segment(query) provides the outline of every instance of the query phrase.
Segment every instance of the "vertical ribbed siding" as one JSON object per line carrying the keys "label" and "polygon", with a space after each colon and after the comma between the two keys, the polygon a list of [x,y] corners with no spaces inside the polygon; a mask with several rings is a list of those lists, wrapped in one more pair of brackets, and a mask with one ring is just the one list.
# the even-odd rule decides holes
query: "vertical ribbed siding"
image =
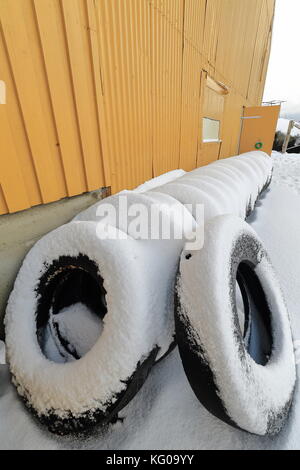
{"label": "vertical ribbed siding", "polygon": [[[37,33],[31,3],[23,0],[19,2],[12,2],[3,0],[0,4],[1,22],[4,43],[16,91],[27,139],[29,143],[43,203],[57,199],[64,195],[64,190],[59,153],[55,148],[56,136],[51,120],[52,113],[48,90],[44,74],[43,63],[40,56],[40,50],[38,46]],[[10,95],[8,89],[8,100]]]}
{"label": "vertical ribbed siding", "polygon": [[206,14],[206,6],[207,0],[185,0],[185,10],[184,35],[185,39],[198,53],[202,54],[204,46],[204,29]]}
{"label": "vertical ribbed siding", "polygon": [[74,93],[64,20],[62,12],[60,1],[43,1],[35,0],[34,5],[36,17],[36,23],[39,30],[41,50],[43,55],[46,77],[42,83],[48,86],[56,135],[56,144],[62,164],[65,177],[67,195],[71,196],[87,189],[85,169],[83,163],[79,129],[76,111],[76,104],[74,98]]}
{"label": "vertical ribbed siding", "polygon": [[100,60],[103,73],[104,106],[111,173],[112,191],[116,191],[126,187],[131,188],[137,185],[142,180],[152,177],[152,122],[151,83],[150,20],[150,6],[148,2],[137,0],[104,0],[97,3],[100,33]]}
{"label": "vertical ribbed siding", "polygon": [[[4,146],[0,155],[0,181],[2,184],[2,194],[6,201],[2,204],[1,213],[12,211],[14,206],[19,208],[14,210],[25,209],[28,205],[40,204],[42,200],[39,185],[36,177],[33,159],[27,137],[20,105],[10,63],[8,52],[5,46],[4,37],[2,29],[2,25],[0,25],[0,50],[1,78],[6,82],[7,104],[0,106],[1,119],[0,123],[1,141],[8,138],[5,135],[2,123],[3,119],[7,119],[11,128],[14,129],[14,138],[13,147],[18,159],[15,164],[20,167],[22,174],[22,180],[18,182],[13,178],[12,181],[8,176],[10,171],[11,161],[8,154],[11,150]],[[9,185],[17,187],[25,187],[28,201],[12,195],[10,197],[5,190]],[[4,112],[7,117],[4,117]],[[7,211],[4,210],[7,206]]]}
{"label": "vertical ribbed siding", "polygon": [[252,65],[250,74],[249,79],[248,91],[247,98],[254,103],[257,103],[259,98],[261,88],[263,84],[261,75],[266,55],[266,49],[268,46],[268,39],[270,31],[270,24],[268,16],[268,12],[267,3],[263,1],[261,8],[255,44],[253,55]]}
{"label": "vertical ribbed siding", "polygon": [[[155,176],[172,169],[178,168],[179,162],[181,100],[182,58],[182,32],[179,27],[183,22],[183,2],[178,0],[174,0],[173,3],[167,2],[171,7],[162,12],[153,5],[151,12],[151,33],[152,78],[153,100],[153,167]],[[181,12],[179,15],[179,6],[181,6]]]}
{"label": "vertical ribbed siding", "polygon": [[[221,158],[237,153],[242,107],[260,104],[269,56],[274,0],[164,0],[0,0],[0,79],[5,81],[7,89],[7,105],[0,105],[0,213],[12,212],[111,184],[113,192],[134,186],[151,177],[180,166],[188,170],[217,157],[215,151],[207,150],[202,143],[202,120],[205,109],[205,73],[229,86],[229,94],[225,97],[222,118],[222,133]],[[211,114],[217,106],[212,100],[209,105]]]}
{"label": "vertical ribbed siding", "polygon": [[[1,77],[7,83],[7,104],[1,110],[1,129],[3,133],[5,118],[13,132],[13,142],[10,148],[8,131],[2,140],[1,153],[1,184],[6,206],[11,213],[37,204],[45,203],[100,187],[106,184],[103,165],[100,131],[98,117],[95,82],[93,78],[93,65],[87,13],[85,0],[21,0],[16,1],[0,0],[0,17],[1,21],[0,42]],[[0,210],[4,213],[3,202]]]}
{"label": "vertical ribbed siding", "polygon": [[188,171],[194,168],[197,164],[198,147],[200,143],[202,121],[201,98],[201,81],[202,69],[206,67],[206,62],[203,55],[204,41],[204,29],[206,14],[206,0],[185,0],[184,9],[184,33],[182,77],[182,102],[181,125],[180,156],[180,166]]}
{"label": "vertical ribbed siding", "polygon": [[202,122],[200,104],[201,79],[202,59],[200,53],[186,40],[184,47],[183,70],[182,95],[181,135],[180,158],[180,167],[188,171],[194,168],[197,163],[197,156],[198,140],[200,137],[200,129]]}
{"label": "vertical ribbed siding", "polygon": [[67,47],[70,72],[75,106],[82,153],[82,163],[84,167],[86,185],[88,190],[93,190],[99,187],[99,182],[103,180],[102,151],[98,125],[97,124],[97,102],[95,94],[95,88],[93,80],[91,56],[88,26],[88,19],[85,0],[76,1],[68,0],[62,0],[62,13]]}
{"label": "vertical ribbed siding", "polygon": [[[1,183],[3,192],[5,195],[5,204],[10,212],[20,210],[28,206],[29,202],[24,182],[18,162],[18,158],[14,142],[14,137],[6,111],[6,106],[2,105],[0,109],[1,130],[0,149],[0,154],[5,155],[5,159],[1,158],[1,163],[0,168],[2,181]],[[20,199],[16,200],[14,196],[16,190],[20,195]],[[3,179],[2,174],[7,177]],[[10,184],[14,181],[14,185]]]}

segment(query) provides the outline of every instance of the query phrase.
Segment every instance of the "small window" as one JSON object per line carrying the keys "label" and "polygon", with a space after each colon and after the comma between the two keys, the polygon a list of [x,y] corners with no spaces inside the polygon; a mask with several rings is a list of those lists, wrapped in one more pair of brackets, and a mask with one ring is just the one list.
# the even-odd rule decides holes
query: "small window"
{"label": "small window", "polygon": [[219,142],[220,138],[220,122],[221,121],[208,118],[203,118],[203,142]]}

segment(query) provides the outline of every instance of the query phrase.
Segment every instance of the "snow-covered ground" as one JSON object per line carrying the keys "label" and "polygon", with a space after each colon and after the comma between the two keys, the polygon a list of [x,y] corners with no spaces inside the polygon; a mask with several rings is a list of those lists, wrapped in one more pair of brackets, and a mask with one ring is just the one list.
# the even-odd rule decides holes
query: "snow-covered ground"
{"label": "snow-covered ground", "polygon": [[[186,379],[178,352],[177,347],[170,355],[154,367],[148,379],[138,394],[120,414],[121,420],[105,429],[98,429],[88,438],[57,437],[51,434],[32,418],[19,399],[11,383],[7,366],[0,364],[0,449],[81,449],[264,449],[300,449],[300,400],[298,383],[295,393],[293,406],[286,426],[278,436],[272,438],[255,436],[231,427],[209,414],[197,400]],[[294,341],[300,341],[300,252],[299,248],[300,232],[300,156],[296,155],[281,156],[281,154],[273,154],[274,164],[274,181],[258,202],[257,206],[248,221],[260,236],[269,252],[283,289],[291,318]]]}
{"label": "snow-covered ground", "polygon": [[273,152],[272,154],[274,165],[273,184],[283,184],[288,186],[294,191],[300,195],[300,154],[282,154],[278,152]]}

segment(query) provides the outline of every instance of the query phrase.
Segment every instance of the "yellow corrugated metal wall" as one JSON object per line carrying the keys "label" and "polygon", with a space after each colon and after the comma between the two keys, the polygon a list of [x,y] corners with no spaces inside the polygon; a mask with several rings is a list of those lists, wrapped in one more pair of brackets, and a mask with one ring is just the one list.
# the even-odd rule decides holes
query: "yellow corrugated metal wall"
{"label": "yellow corrugated metal wall", "polygon": [[206,74],[227,86],[229,91],[224,100],[220,157],[226,157],[237,152],[243,106],[260,105],[269,56],[274,0],[0,0],[0,79],[6,81],[7,103],[0,106],[0,213],[12,212],[105,186],[111,186],[113,192],[125,188],[131,188],[151,177],[179,167],[189,170],[210,160],[201,138],[201,131],[204,103],[203,78]]}

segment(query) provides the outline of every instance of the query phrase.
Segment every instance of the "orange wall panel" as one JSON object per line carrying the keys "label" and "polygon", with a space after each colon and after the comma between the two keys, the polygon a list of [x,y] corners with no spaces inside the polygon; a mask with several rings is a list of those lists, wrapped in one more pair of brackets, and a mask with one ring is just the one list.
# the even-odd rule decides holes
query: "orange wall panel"
{"label": "orange wall panel", "polygon": [[276,128],[277,121],[279,116],[280,106],[260,106],[256,107],[245,107],[244,114],[239,151],[242,153],[255,150],[255,143],[262,143],[262,150],[269,154],[271,154]]}

